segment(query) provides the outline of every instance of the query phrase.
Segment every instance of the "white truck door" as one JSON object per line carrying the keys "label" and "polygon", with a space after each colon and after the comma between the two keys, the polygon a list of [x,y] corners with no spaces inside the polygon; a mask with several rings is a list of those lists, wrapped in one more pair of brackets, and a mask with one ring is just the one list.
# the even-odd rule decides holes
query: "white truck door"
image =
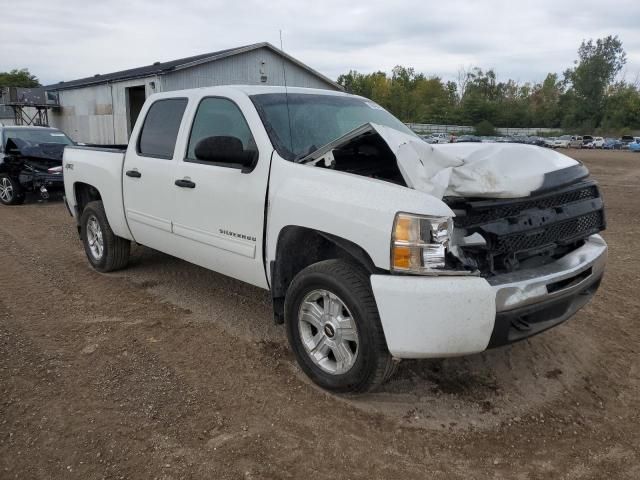
{"label": "white truck door", "polygon": [[171,254],[171,217],[175,193],[173,185],[176,165],[175,156],[175,146],[187,103],[187,98],[170,98],[154,101],[148,109],[142,127],[137,130],[138,135],[132,137],[126,154],[123,175],[123,193],[126,217],[130,229],[136,242]]}
{"label": "white truck door", "polygon": [[[177,162],[173,230],[182,258],[191,262],[263,288],[267,287],[262,251],[266,194],[270,159],[272,152],[271,145],[260,136],[257,143],[244,115],[236,103],[228,98],[216,97],[204,97],[195,110],[189,135],[183,148],[184,156]],[[196,146],[206,138],[215,150],[219,144],[220,151],[229,149],[236,153],[255,153],[256,162],[252,168],[242,168],[238,165],[204,159],[196,155]]]}

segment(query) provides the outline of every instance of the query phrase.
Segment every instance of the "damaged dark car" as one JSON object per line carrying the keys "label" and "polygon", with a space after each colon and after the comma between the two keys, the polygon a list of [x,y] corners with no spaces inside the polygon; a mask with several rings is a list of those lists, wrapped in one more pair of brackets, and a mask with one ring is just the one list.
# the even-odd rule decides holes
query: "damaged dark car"
{"label": "damaged dark car", "polygon": [[62,159],[64,148],[75,143],[64,133],[56,128],[13,126],[11,127],[0,127],[0,203],[7,205],[18,205],[24,203],[27,193],[35,193],[45,200],[53,193],[63,192],[64,188],[62,166]]}

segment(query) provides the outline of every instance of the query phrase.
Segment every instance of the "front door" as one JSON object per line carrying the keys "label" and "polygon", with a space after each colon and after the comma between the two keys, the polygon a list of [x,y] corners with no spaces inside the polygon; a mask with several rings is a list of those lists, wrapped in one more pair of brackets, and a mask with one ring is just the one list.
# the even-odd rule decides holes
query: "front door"
{"label": "front door", "polygon": [[173,186],[176,166],[175,153],[175,146],[187,102],[184,98],[160,99],[151,104],[146,114],[144,122],[137,138],[132,137],[126,156],[122,180],[125,210],[128,224],[136,242],[168,253],[172,253],[171,219],[175,191]]}
{"label": "front door", "polygon": [[186,182],[181,185],[176,185],[175,210],[173,221],[173,231],[183,256],[186,260],[255,285],[267,287],[261,247],[263,240],[265,201],[271,150],[258,151],[257,165],[250,172],[239,167],[204,161],[195,156],[196,145],[202,140],[211,137],[225,137],[225,141],[239,145],[240,141],[244,150],[256,150],[257,146],[246,120],[238,106],[231,99],[216,97],[207,97],[202,99],[196,111],[183,158],[177,162],[176,180]]}

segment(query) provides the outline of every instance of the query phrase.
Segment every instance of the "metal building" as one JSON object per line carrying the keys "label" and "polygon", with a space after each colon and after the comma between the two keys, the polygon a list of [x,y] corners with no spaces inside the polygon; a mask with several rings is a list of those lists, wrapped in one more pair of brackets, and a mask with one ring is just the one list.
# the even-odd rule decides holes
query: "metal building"
{"label": "metal building", "polygon": [[165,62],[157,62],[152,65],[45,86],[50,97],[57,96],[58,106],[49,113],[49,125],[62,129],[76,141],[94,144],[126,144],[132,128],[147,96],[158,92],[228,84],[247,84],[284,85],[284,75],[288,85],[293,86],[340,90],[340,85],[268,43],[259,43],[246,46]]}

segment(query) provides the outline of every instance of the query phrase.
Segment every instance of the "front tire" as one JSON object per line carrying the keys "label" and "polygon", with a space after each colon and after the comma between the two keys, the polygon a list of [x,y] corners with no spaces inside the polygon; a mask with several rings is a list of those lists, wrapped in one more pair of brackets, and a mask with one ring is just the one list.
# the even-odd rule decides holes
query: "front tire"
{"label": "front tire", "polygon": [[0,174],[0,203],[7,205],[19,205],[24,203],[25,197],[24,191],[18,180],[5,173]]}
{"label": "front tire", "polygon": [[327,260],[312,265],[304,269],[295,277],[288,290],[285,301],[285,326],[289,342],[300,367],[310,379],[322,388],[335,392],[345,393],[349,392],[358,393],[372,391],[383,383],[393,374],[396,364],[388,351],[377,308],[368,276],[363,270],[356,266],[341,260]]}
{"label": "front tire", "polygon": [[87,204],[82,214],[80,223],[81,229],[81,237],[87,257],[93,268],[100,272],[108,272],[124,268],[128,263],[130,251],[130,241],[117,236],[113,232],[108,222],[102,201],[94,201]]}

